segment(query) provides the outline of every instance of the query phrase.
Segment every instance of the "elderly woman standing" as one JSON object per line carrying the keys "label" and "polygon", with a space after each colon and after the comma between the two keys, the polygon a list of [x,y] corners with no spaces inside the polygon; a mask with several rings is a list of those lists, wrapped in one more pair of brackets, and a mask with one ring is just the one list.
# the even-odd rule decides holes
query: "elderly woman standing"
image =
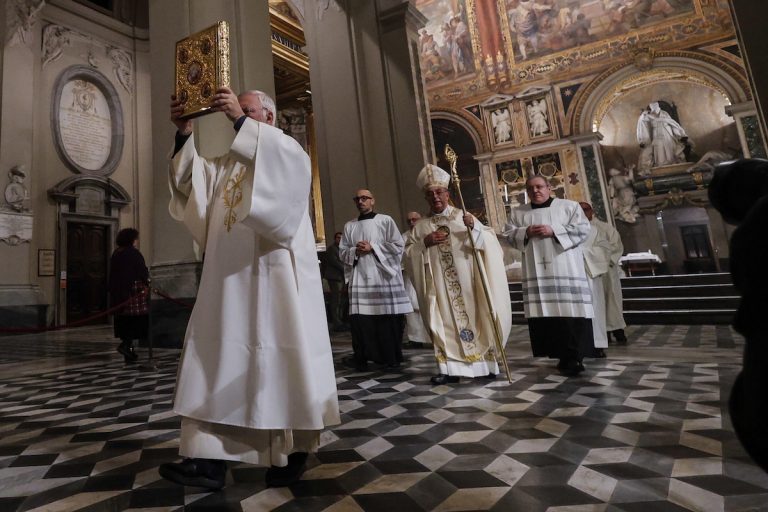
{"label": "elderly woman standing", "polygon": [[132,228],[126,228],[119,232],[116,239],[117,248],[111,256],[109,287],[111,302],[113,306],[121,304],[128,301],[126,305],[115,313],[114,320],[114,335],[122,340],[116,350],[125,357],[125,363],[132,363],[139,359],[133,348],[133,340],[146,338],[148,330],[149,297],[148,280],[148,271],[143,256],[136,247],[139,235],[138,231]]}

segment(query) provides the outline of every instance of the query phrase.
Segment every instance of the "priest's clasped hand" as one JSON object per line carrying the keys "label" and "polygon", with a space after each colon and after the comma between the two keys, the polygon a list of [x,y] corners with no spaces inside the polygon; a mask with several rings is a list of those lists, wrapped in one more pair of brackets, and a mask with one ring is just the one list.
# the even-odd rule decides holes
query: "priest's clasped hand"
{"label": "priest's clasped hand", "polygon": [[473,229],[474,225],[474,217],[470,214],[465,214],[463,217],[463,221],[465,226],[471,229]]}
{"label": "priest's clasped hand", "polygon": [[360,256],[361,255],[370,253],[373,250],[371,244],[367,241],[359,241],[356,245],[356,255]]}
{"label": "priest's clasped hand", "polygon": [[527,238],[548,238],[554,236],[554,232],[550,225],[532,225],[527,228],[526,233]]}
{"label": "priest's clasped hand", "polygon": [[447,240],[448,236],[448,233],[441,231],[434,231],[424,237],[424,242],[426,247],[430,247],[441,243]]}

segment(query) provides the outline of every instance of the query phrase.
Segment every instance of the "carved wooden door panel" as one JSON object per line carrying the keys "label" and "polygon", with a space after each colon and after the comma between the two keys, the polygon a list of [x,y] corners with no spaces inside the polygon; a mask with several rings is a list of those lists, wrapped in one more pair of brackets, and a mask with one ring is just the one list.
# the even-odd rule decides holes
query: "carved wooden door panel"
{"label": "carved wooden door panel", "polygon": [[[109,245],[108,234],[108,226],[96,224],[70,222],[67,226],[67,322],[70,323],[96,314],[107,309],[107,287],[108,249]],[[88,323],[93,324],[107,323],[109,317],[103,317]]]}

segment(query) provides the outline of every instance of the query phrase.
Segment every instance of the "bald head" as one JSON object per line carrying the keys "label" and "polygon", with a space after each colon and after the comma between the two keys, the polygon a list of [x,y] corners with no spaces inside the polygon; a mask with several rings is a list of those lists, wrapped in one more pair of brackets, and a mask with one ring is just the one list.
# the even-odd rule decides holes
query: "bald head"
{"label": "bald head", "polygon": [[413,229],[415,225],[422,217],[421,213],[414,211],[412,211],[407,213],[406,218],[409,228],[409,229]]}
{"label": "bald head", "polygon": [[588,203],[586,202],[578,202],[581,207],[586,217],[591,221],[593,217],[594,213],[592,206]]}
{"label": "bald head", "polygon": [[371,191],[367,189],[358,189],[355,194],[353,199],[358,210],[361,214],[366,214],[372,211],[375,204],[375,199]]}

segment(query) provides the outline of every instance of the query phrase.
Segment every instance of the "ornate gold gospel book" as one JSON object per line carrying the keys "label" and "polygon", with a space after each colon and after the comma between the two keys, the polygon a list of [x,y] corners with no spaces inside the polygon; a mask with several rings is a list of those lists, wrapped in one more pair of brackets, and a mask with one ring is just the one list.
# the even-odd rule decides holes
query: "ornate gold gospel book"
{"label": "ornate gold gospel book", "polygon": [[221,87],[228,87],[230,82],[230,63],[229,28],[226,21],[221,21],[216,24],[176,42],[175,72],[175,95],[185,106],[183,118],[192,118],[207,114],[211,112],[209,104],[216,90]]}

